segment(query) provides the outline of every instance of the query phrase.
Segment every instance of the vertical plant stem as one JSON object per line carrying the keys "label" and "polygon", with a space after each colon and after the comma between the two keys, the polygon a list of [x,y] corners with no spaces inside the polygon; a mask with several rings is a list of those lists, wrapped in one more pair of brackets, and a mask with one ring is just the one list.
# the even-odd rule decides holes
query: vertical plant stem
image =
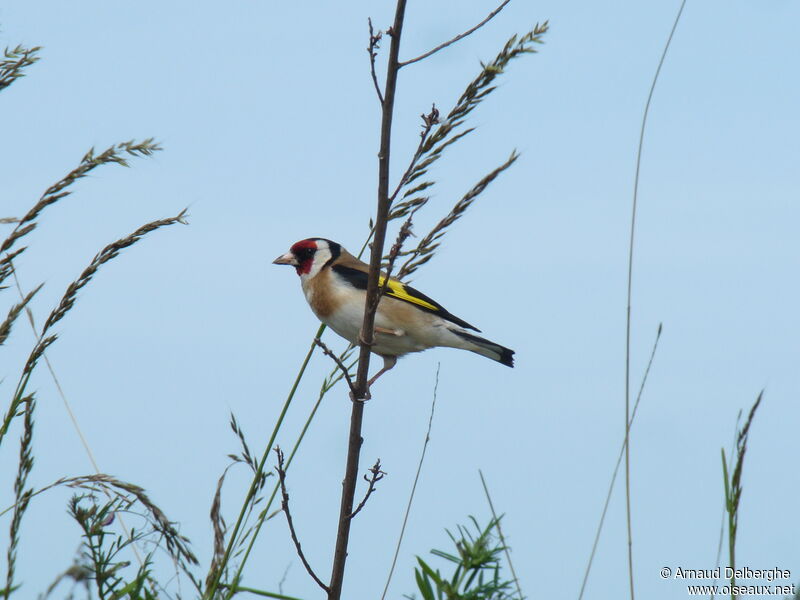
{"label": "vertical plant stem", "polygon": [[629,246],[627,289],[626,334],[625,371],[625,480],[628,557],[629,585],[631,600],[635,599],[634,588],[631,513],[630,486],[630,444],[629,439],[630,405],[631,309],[635,228],[636,222],[639,178],[644,136],[649,109],[659,75],[686,2],[682,0],[680,7],[665,45],[649,91],[642,119],[636,161],[630,231]]}
{"label": "vertical plant stem", "polygon": [[481,481],[492,515],[493,521],[496,525],[496,528],[513,578],[513,582],[516,587],[518,595],[518,600],[526,600],[522,592],[518,577],[513,566],[511,558],[509,546],[507,544],[500,525],[500,520],[495,510],[482,470],[478,469]]}
{"label": "vertical plant stem", "polygon": [[392,577],[395,569],[404,535],[408,521],[416,489],[420,476],[430,438],[437,396],[439,380],[440,364],[438,362],[436,373],[435,383],[428,426],[420,457],[405,512],[391,565],[385,586],[380,600],[385,600]]}
{"label": "vertical plant stem", "polygon": [[[258,485],[264,471],[265,465],[279,430],[312,355],[316,348],[316,344],[312,341],[311,345],[282,408],[281,412],[275,425],[258,466],[258,470],[254,476],[246,497],[243,503],[235,525],[230,535],[224,556],[216,573],[213,573],[203,598],[211,600],[219,587],[225,565],[227,565],[237,540],[250,504],[257,491]],[[230,598],[234,593],[242,574],[243,569],[252,547],[252,542],[248,547],[244,556],[239,565],[232,586],[227,587],[228,592],[225,597]],[[259,520],[252,539],[256,538],[267,515],[263,514]],[[321,325],[316,336],[321,335],[325,325]]]}
{"label": "vertical plant stem", "polygon": [[[721,448],[724,483],[725,503],[728,520],[728,541],[729,559],[728,564],[733,571],[735,568],[735,552],[736,526],[734,518],[735,513],[735,509],[730,482],[730,474],[727,465],[725,450]],[[730,587],[735,586],[735,578],[732,573],[730,580]],[[733,592],[730,597],[734,598]]]}
{"label": "vertical plant stem", "polygon": [[[627,435],[623,441],[609,485],[606,497],[590,554],[584,574],[578,600],[582,600],[584,595],[602,531],[619,469],[624,455],[624,451],[627,441]],[[646,369],[643,376],[638,393],[637,398],[634,404],[628,428],[629,430],[632,426],[637,414],[638,407],[652,366],[662,331],[662,324],[659,324],[655,340]]]}
{"label": "vertical plant stem", "polygon": [[379,158],[378,187],[378,199],[367,289],[364,319],[361,331],[361,344],[356,382],[356,390],[353,398],[346,468],[343,485],[338,528],[328,600],[337,600],[341,597],[354,497],[362,439],[361,432],[365,399],[368,395],[367,379],[369,366],[370,348],[373,343],[375,314],[379,300],[378,279],[383,252],[390,204],[389,189],[391,130],[397,77],[399,69],[399,49],[406,5],[406,0],[398,0],[393,25],[389,33],[391,41],[387,65],[387,74],[383,98]]}
{"label": "vertical plant stem", "polygon": [[743,489],[741,484],[744,460],[747,449],[748,435],[756,412],[763,398],[763,390],[758,396],[750,411],[744,426],[737,432],[735,448],[735,463],[733,455],[731,464],[733,471],[729,470],[724,449],[721,449],[726,507],[728,519],[729,565],[732,570],[730,579],[731,593],[731,599],[735,600],[737,596],[732,592],[736,584],[736,555],[735,551],[738,523],[738,511]]}

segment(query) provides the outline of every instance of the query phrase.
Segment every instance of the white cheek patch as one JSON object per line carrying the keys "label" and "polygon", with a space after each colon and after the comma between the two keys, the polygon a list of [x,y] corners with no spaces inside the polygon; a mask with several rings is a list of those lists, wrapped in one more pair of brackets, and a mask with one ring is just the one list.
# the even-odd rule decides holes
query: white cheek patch
{"label": "white cheek patch", "polygon": [[316,276],[327,262],[330,260],[331,256],[330,250],[326,247],[321,247],[315,252],[310,270],[305,276],[310,279]]}

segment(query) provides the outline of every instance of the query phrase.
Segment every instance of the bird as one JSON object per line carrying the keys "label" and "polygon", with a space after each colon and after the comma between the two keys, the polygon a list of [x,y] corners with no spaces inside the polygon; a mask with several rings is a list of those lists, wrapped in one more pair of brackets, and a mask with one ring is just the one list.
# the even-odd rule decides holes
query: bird
{"label": "bird", "polygon": [[[514,367],[514,351],[501,345],[474,334],[480,330],[446,310],[442,305],[410,286],[390,277],[376,310],[372,352],[383,358],[384,366],[368,382],[369,387],[382,375],[394,367],[401,356],[435,347],[449,347],[467,350],[496,361],[508,367]],[[300,279],[305,298],[318,319],[352,344],[357,345],[363,321],[369,266],[351,254],[339,244],[328,239],[316,237],[295,242],[288,251],[274,260],[273,264],[293,266]],[[384,285],[386,275],[381,273],[378,285]]]}

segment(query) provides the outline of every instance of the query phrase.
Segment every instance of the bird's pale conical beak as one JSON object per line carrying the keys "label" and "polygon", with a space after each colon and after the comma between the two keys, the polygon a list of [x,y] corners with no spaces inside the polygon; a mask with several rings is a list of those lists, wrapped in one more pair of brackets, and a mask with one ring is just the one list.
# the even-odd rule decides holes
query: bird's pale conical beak
{"label": "bird's pale conical beak", "polygon": [[297,260],[291,252],[287,252],[279,257],[273,261],[273,264],[280,265],[286,265],[297,266],[298,264]]}

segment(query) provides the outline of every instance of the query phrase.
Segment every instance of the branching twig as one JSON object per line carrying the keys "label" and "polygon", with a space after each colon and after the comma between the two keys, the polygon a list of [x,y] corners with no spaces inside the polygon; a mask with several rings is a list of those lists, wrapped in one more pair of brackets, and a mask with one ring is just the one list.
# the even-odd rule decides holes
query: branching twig
{"label": "branching twig", "polygon": [[[406,4],[406,0],[398,0],[393,26],[387,32],[391,37],[391,41],[387,66],[387,73],[382,111],[381,136],[379,153],[378,202],[370,261],[370,269],[366,293],[365,312],[360,335],[362,342],[359,357],[359,366],[356,380],[357,398],[366,397],[370,349],[373,340],[375,315],[380,298],[378,281],[385,240],[390,203],[389,190],[391,135],[395,94],[399,67],[398,57]],[[342,512],[342,517],[346,517],[351,511]]]}
{"label": "branching twig", "polygon": [[399,63],[399,68],[422,60],[451,45],[470,35],[485,25],[501,11],[511,0],[505,0],[482,21],[472,28],[463,33],[456,36],[450,40],[419,56],[413,59]]}
{"label": "branching twig", "polygon": [[420,208],[419,206],[413,209],[400,229],[396,240],[391,249],[388,256],[388,260],[383,281],[380,292],[380,296],[383,296],[388,288],[394,264],[399,254],[406,239],[412,235],[411,230],[414,213]]}
{"label": "branching twig", "polygon": [[356,389],[349,372],[346,366],[329,348],[319,337],[316,337],[313,342],[322,350],[324,354],[330,357],[335,363],[343,375],[350,389],[351,393],[355,396]]}
{"label": "branching twig", "polygon": [[364,475],[364,479],[369,485],[366,493],[363,499],[356,508],[349,516],[348,519],[353,519],[363,508],[371,495],[376,489],[376,483],[385,477],[386,473],[381,470],[381,464],[379,458],[370,470],[371,476]]}
{"label": "branching twig", "polygon": [[[541,42],[541,37],[547,30],[547,24],[539,25],[520,38],[513,36],[491,64],[483,65],[478,77],[469,84],[445,122],[434,128],[440,122],[436,107],[425,117],[419,147],[394,193],[390,195],[389,186],[391,139],[394,104],[398,73],[403,63],[398,60],[407,0],[397,0],[393,25],[385,32],[391,38],[383,94],[378,174],[377,208],[374,225],[371,220],[372,240],[363,319],[358,338],[360,348],[350,424],[347,459],[340,506],[339,520],[328,600],[339,600],[341,596],[361,446],[364,403],[358,401],[368,397],[368,375],[370,355],[374,342],[375,314],[387,283],[380,281],[383,252],[389,219],[405,217],[427,201],[427,197],[418,197],[417,193],[431,186],[432,182],[417,183],[414,188],[405,191],[403,199],[411,197],[390,213],[393,201],[402,190],[424,175],[446,148],[473,130],[459,130],[467,115],[494,89],[492,82],[512,59],[525,53],[535,52],[534,45]],[[493,179],[516,159],[516,153],[509,160],[478,183],[456,206],[448,217],[447,225],[459,217],[459,207],[465,208]],[[400,231],[399,241],[389,254],[389,268],[401,253],[402,242],[410,235],[411,221],[410,216]],[[509,2],[505,1],[478,26],[424,55],[406,63],[416,62],[459,40],[481,27]],[[375,34],[371,31],[370,56],[375,53]],[[431,236],[441,237],[442,232],[437,230]],[[417,262],[417,266],[428,260],[429,256]]]}
{"label": "branching twig", "polygon": [[302,550],[294,528],[293,522],[289,508],[289,498],[285,483],[284,456],[282,450],[278,447],[274,448],[278,458],[278,465],[275,467],[278,474],[282,496],[282,509],[285,514],[290,531],[291,536],[296,548],[297,553],[308,573],[313,579],[326,593],[330,592],[329,587],[323,583],[315,573],[308,562]]}
{"label": "branching twig", "polygon": [[[422,129],[420,133],[420,141],[416,150],[406,170],[400,179],[394,191],[390,197],[390,203],[393,203],[399,192],[407,182],[411,173],[424,152],[426,142],[433,126],[439,123],[440,112],[434,102],[430,113],[426,114],[424,113],[420,115],[423,122]],[[394,212],[388,216],[390,220],[399,216],[403,216]],[[415,189],[411,193],[419,190]]]}
{"label": "branching twig", "polygon": [[352,404],[345,475],[343,481],[339,518],[328,600],[339,600],[341,596],[349,538],[351,519],[362,441],[361,432],[363,420],[364,402],[357,401],[368,396],[368,374],[371,348],[374,337],[375,316],[380,298],[379,277],[390,207],[389,190],[391,135],[395,95],[399,65],[399,50],[405,14],[406,0],[398,0],[393,25],[387,32],[391,37],[382,107],[381,132],[379,154],[377,207],[366,294],[364,316],[359,337],[360,347],[354,397]]}
{"label": "branching twig", "polygon": [[[233,541],[240,545],[248,544],[240,556],[239,564],[232,581],[241,581],[242,572],[255,542],[264,523],[277,515],[282,509],[269,513],[270,509],[281,485],[277,481],[254,526],[247,531],[240,537],[232,533],[229,539],[229,548],[233,547]],[[288,470],[298,449],[306,434],[323,398],[343,377],[338,367],[334,367],[321,386],[317,400],[305,422],[286,461],[284,470]],[[284,412],[293,397],[311,354],[317,346],[312,342],[308,353],[284,407]],[[217,569],[211,575],[212,581],[216,587],[225,587],[230,591],[230,595],[225,595],[226,600],[233,596],[234,588],[218,582],[221,575],[221,570]],[[257,466],[257,477],[252,484],[256,486],[257,478],[263,475],[265,462],[271,452],[267,451]],[[249,512],[257,501],[254,497],[255,486],[248,495],[249,499],[245,505],[243,512]],[[352,353],[354,347],[350,346],[339,358],[343,362],[347,360]],[[233,531],[237,532],[245,517],[243,513]],[[273,442],[277,433],[276,427],[269,441],[270,447]],[[205,598],[214,598],[213,594],[209,592],[211,586],[208,586]],[[319,337],[322,333],[325,326],[321,325],[315,337]],[[244,588],[236,587],[239,591]]]}
{"label": "branching twig", "polygon": [[370,38],[368,50],[370,57],[370,65],[371,75],[376,92],[381,105],[383,105],[384,100],[377,77],[376,70],[376,63],[377,51],[380,46],[380,42],[382,38],[383,32],[379,31],[375,35],[371,18],[368,18],[368,22]]}

